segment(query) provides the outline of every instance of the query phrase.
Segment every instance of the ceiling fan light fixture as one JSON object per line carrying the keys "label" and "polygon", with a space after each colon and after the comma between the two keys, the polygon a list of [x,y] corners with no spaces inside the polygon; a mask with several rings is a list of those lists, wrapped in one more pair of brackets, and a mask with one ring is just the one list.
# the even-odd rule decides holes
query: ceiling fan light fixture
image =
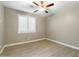
{"label": "ceiling fan light fixture", "polygon": [[34,4],[39,7],[38,8],[38,9],[34,11],[34,13],[38,11],[41,11],[39,12],[44,11],[46,13],[48,13],[48,8],[55,5],[53,4],[55,3],[45,4],[44,1],[40,1],[40,3],[34,2],[32,3]]}
{"label": "ceiling fan light fixture", "polygon": [[39,11],[45,11],[45,8],[40,8]]}

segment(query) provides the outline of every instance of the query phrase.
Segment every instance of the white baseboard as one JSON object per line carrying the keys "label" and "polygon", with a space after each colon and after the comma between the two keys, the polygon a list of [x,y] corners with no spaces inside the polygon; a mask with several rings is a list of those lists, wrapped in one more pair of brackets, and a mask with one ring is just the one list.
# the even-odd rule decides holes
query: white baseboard
{"label": "white baseboard", "polygon": [[44,38],[40,38],[42,39],[38,39],[27,41],[21,42],[9,44],[6,44],[5,47],[8,47],[18,45],[28,43],[34,42],[46,39]]}
{"label": "white baseboard", "polygon": [[5,47],[3,46],[0,51],[0,55],[1,55]]}
{"label": "white baseboard", "polygon": [[37,39],[28,41],[20,42],[9,44],[4,45],[0,51],[0,54],[2,54],[3,50],[7,47],[18,45],[25,44],[26,43],[37,42],[35,41],[45,40],[45,38],[40,38],[42,39]]}
{"label": "white baseboard", "polygon": [[72,48],[78,50],[79,50],[79,48],[72,45],[61,42],[60,42],[56,40],[45,38],[48,40],[52,42],[54,42],[58,44],[63,45],[67,47]]}

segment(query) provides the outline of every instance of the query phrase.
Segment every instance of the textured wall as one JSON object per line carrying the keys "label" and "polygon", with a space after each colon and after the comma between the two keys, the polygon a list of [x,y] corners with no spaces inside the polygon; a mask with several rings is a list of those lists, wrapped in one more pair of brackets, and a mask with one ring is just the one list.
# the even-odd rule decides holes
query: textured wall
{"label": "textured wall", "polygon": [[[46,23],[45,17],[40,16],[36,15],[38,16],[34,15],[24,12],[17,11],[9,8],[5,8],[5,44],[8,44],[18,42],[26,41],[36,39],[45,38],[45,29],[46,25],[45,27],[45,21]],[[31,33],[27,34],[27,33],[22,34],[18,34],[18,14],[29,15],[36,17],[36,32],[35,33]]]}

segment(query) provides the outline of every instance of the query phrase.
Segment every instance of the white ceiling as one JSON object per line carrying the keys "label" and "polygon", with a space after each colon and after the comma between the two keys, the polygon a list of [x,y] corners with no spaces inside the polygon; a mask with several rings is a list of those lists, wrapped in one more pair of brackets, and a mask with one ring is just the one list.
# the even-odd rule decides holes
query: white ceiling
{"label": "white ceiling", "polygon": [[[12,8],[18,10],[27,12],[32,13],[34,14],[33,11],[37,9],[36,8],[32,2],[33,1],[26,2],[28,1],[3,1],[2,3],[5,7]],[[48,3],[52,3],[53,2],[54,4],[54,6],[50,7],[48,10],[49,13],[47,14],[44,12],[40,12],[34,13],[37,14],[45,16],[53,15],[54,14],[60,10],[65,7],[66,9],[66,7],[70,7],[71,5],[71,7],[76,6],[74,7],[78,6],[79,6],[79,2],[78,1],[74,2],[76,1],[71,2],[73,1],[68,2],[70,1],[46,1]],[[78,8],[79,8],[79,7],[76,7]]]}

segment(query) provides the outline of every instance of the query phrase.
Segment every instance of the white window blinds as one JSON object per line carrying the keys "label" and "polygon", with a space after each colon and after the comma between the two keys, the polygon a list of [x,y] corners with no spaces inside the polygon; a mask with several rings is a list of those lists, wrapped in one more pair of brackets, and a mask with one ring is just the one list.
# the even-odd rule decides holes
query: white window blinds
{"label": "white window blinds", "polygon": [[19,19],[18,23],[19,21],[18,26],[18,33],[31,33],[36,32],[36,21],[35,17],[31,16],[23,15],[18,15],[18,21]]}

